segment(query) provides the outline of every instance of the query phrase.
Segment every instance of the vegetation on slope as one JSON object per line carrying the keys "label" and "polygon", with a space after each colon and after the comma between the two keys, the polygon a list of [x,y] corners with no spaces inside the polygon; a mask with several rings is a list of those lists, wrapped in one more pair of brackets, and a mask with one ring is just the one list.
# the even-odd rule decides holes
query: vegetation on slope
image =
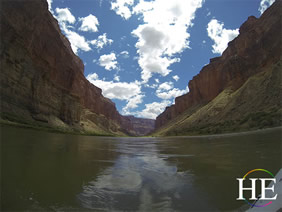
{"label": "vegetation on slope", "polygon": [[166,125],[162,127],[153,133],[154,136],[196,135],[203,134],[213,134],[229,132],[243,131],[281,126],[282,120],[281,98],[282,90],[282,83],[281,79],[282,71],[282,60],[276,64],[251,77],[238,89],[234,91],[231,87],[229,87],[223,91],[214,99],[205,105],[200,105],[190,108],[178,117],[172,120]]}

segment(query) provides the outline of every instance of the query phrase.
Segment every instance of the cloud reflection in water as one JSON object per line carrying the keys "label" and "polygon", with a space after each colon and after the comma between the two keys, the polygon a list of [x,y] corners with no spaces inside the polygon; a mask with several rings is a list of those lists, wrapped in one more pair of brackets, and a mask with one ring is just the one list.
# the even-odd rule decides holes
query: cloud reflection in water
{"label": "cloud reflection in water", "polygon": [[94,180],[85,185],[82,192],[77,196],[80,203],[84,208],[93,209],[138,210],[171,210],[176,207],[176,204],[181,204],[182,201],[186,201],[192,193],[195,193],[193,186],[193,175],[188,172],[178,172],[176,165],[165,160],[170,156],[160,155],[155,144],[145,144],[142,142],[135,143],[125,142],[118,143],[117,149],[121,154],[112,167],[106,169]]}

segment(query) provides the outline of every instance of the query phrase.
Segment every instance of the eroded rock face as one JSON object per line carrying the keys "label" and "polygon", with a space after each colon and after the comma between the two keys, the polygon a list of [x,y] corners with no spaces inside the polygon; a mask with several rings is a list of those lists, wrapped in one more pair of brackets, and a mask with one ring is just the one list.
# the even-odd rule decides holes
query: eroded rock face
{"label": "eroded rock face", "polygon": [[155,120],[151,119],[137,118],[133,116],[124,116],[124,125],[128,125],[127,126],[126,128],[131,130],[132,131],[132,135],[137,136],[143,136],[148,134],[154,130],[155,126]]}
{"label": "eroded rock face", "polygon": [[263,70],[267,67],[277,63],[281,56],[281,11],[282,5],[281,1],[276,1],[271,7],[266,10],[264,14],[258,19],[253,16],[249,17],[247,21],[240,27],[240,32],[239,36],[229,43],[227,49],[223,52],[222,56],[210,60],[210,64],[202,68],[199,74],[194,77],[189,83],[189,93],[186,94],[175,99],[175,105],[166,108],[164,112],[157,117],[156,122],[156,128],[166,125],[170,121],[191,107],[198,105],[204,105],[211,101],[225,89],[225,88],[230,87],[235,91],[239,88],[252,76]]}
{"label": "eroded rock face", "polygon": [[[101,89],[91,84],[84,76],[84,65],[80,58],[73,53],[69,41],[61,32],[57,22],[48,10],[48,5],[46,0],[31,0],[27,1],[17,0],[2,0],[1,5],[1,74],[1,113],[20,117],[18,119],[26,119],[49,123],[52,116],[61,120],[68,125],[79,128],[81,128],[81,118],[82,112],[86,109],[95,114],[100,115],[94,120],[103,120],[102,126],[113,132],[119,130],[125,133],[133,129],[130,124],[124,125],[124,117],[120,115],[116,109],[115,104],[110,100],[102,96]],[[84,114],[83,118],[92,116]],[[114,121],[116,124],[109,123]]]}

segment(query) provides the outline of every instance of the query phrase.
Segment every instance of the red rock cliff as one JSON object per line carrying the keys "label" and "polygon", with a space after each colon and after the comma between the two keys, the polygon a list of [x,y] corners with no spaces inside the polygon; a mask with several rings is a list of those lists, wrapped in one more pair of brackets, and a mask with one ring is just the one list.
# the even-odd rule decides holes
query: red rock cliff
{"label": "red rock cliff", "polygon": [[137,118],[133,116],[124,116],[123,120],[124,122],[123,126],[125,125],[129,125],[130,127],[131,128],[127,127],[127,128],[131,129],[132,133],[132,135],[137,136],[142,136],[146,135],[150,133],[154,130],[155,126],[155,120],[151,119]]}
{"label": "red rock cliff", "polygon": [[57,22],[48,10],[48,5],[46,0],[31,0],[27,1],[17,0],[5,0],[1,2],[1,66],[1,114],[17,116],[21,119],[26,119],[39,121],[51,124],[54,117],[69,125],[79,127],[84,126],[81,123],[82,119],[88,119],[95,124],[114,132],[118,130],[125,132],[132,130],[130,123],[125,124],[124,117],[120,115],[116,109],[115,104],[110,100],[102,96],[101,89],[91,84],[84,76],[84,65],[80,58],[75,55],[72,50],[69,42],[61,32]]}
{"label": "red rock cliff", "polygon": [[166,108],[164,112],[157,117],[156,122],[156,128],[159,128],[182,113],[189,108],[198,105],[204,105],[212,100],[227,87],[230,86],[235,90],[239,88],[248,78],[262,70],[262,67],[274,64],[281,58],[281,15],[282,1],[276,1],[271,7],[266,10],[264,14],[258,19],[253,16],[249,17],[247,21],[240,27],[240,32],[239,36],[229,43],[227,49],[223,52],[222,56],[210,60],[210,64],[202,68],[199,74],[194,77],[189,83],[189,93],[186,94],[175,99],[175,104]]}

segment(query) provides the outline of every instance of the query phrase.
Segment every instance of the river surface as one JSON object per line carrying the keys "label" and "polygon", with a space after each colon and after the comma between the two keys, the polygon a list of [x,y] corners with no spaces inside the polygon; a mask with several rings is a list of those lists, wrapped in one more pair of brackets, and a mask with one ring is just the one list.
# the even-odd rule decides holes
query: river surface
{"label": "river surface", "polygon": [[1,208],[8,211],[12,210],[85,211],[91,210],[98,211],[216,211],[236,210],[244,205],[244,201],[237,201],[238,193],[238,183],[235,178],[242,178],[248,171],[259,168],[266,169],[276,174],[281,167],[281,140],[282,132],[281,128],[257,132],[228,135],[195,137],[137,138],[98,137],[58,134],[11,127],[1,127]]}

